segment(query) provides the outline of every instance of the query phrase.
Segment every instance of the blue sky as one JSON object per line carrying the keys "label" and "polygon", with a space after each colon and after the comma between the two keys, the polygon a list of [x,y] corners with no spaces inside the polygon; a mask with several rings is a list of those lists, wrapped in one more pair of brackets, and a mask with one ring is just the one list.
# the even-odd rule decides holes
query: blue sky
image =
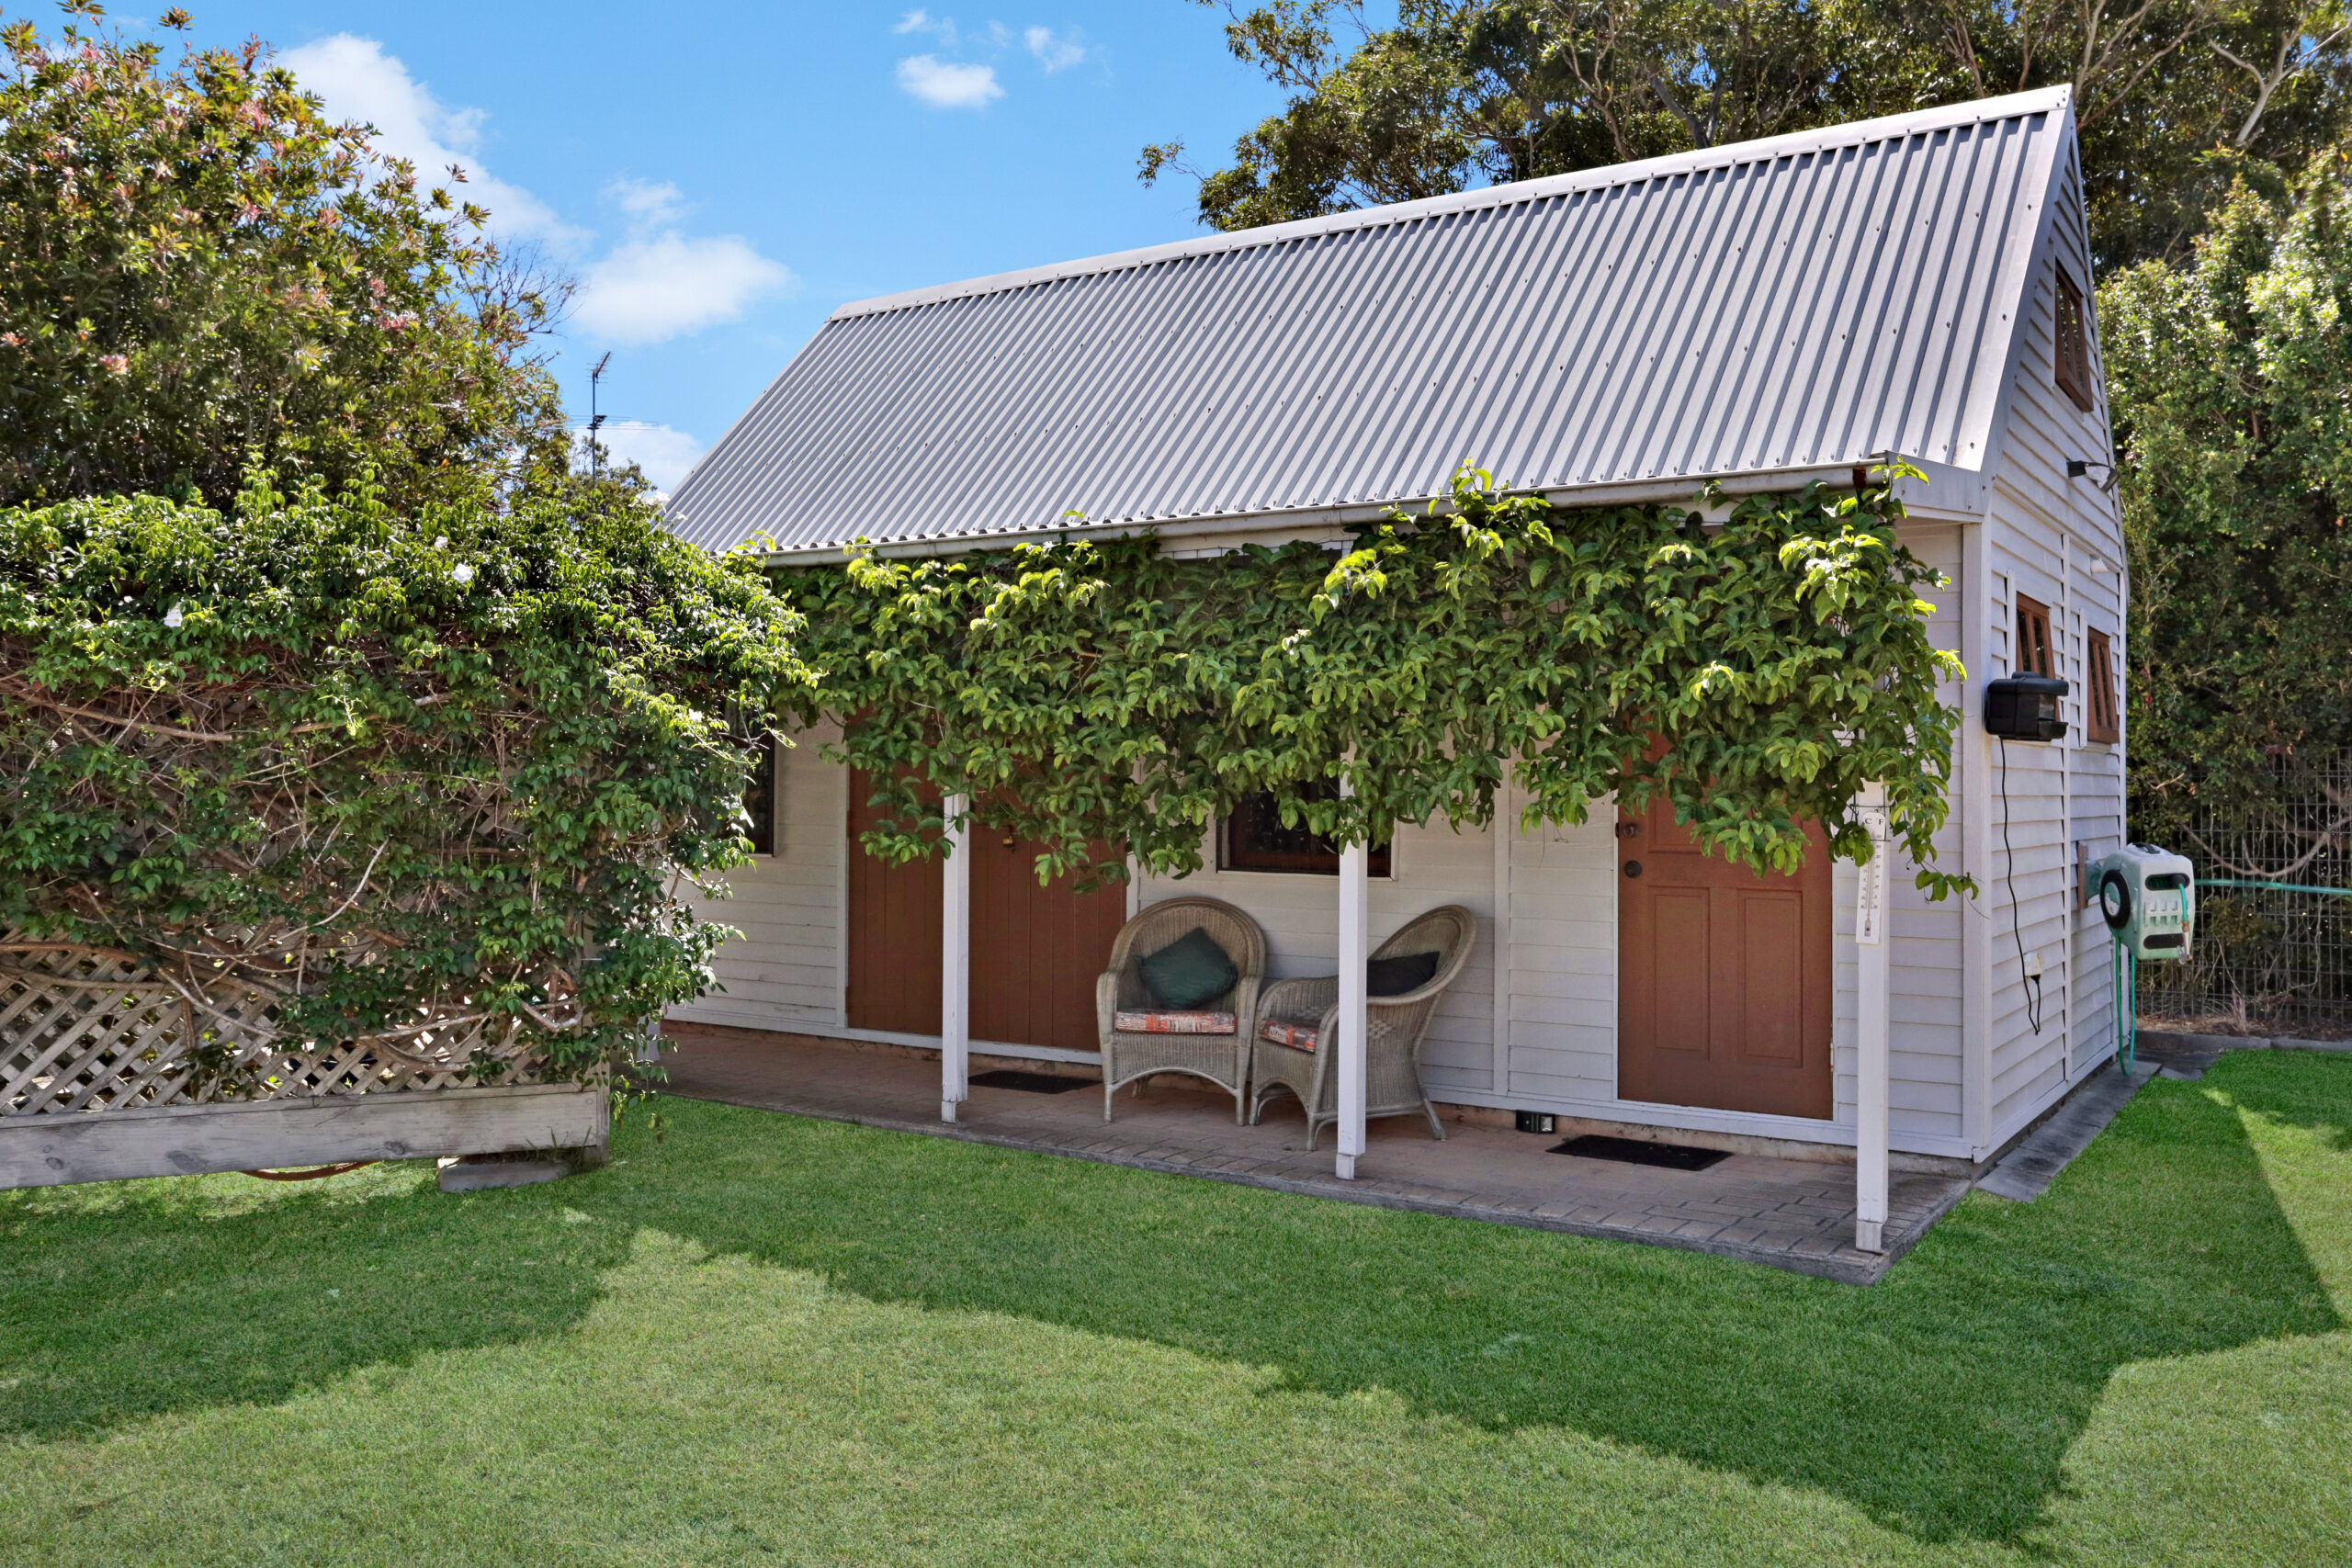
{"label": "blue sky", "polygon": [[537,244],[585,285],[557,365],[576,419],[586,417],[586,367],[610,349],[603,409],[622,425],[615,439],[666,486],[720,434],[841,302],[923,285],[1196,235],[1189,180],[1144,189],[1133,175],[1142,144],[1180,137],[1210,167],[1238,133],[1280,105],[1280,94],[1226,53],[1221,12],[1181,0],[1007,0],[1002,8],[894,4],[635,6],[314,0],[305,5],[190,0],[200,41],[269,40],[340,116],[374,120],[394,152],[461,162],[506,234]]}

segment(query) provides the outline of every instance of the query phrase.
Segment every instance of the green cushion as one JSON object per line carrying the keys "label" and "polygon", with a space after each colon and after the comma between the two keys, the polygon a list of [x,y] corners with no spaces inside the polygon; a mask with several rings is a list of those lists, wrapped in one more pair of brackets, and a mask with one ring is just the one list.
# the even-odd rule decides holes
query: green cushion
{"label": "green cushion", "polygon": [[1228,955],[1203,928],[1196,927],[1176,942],[1141,959],[1138,965],[1147,988],[1161,1007],[1177,1010],[1195,1009],[1231,991],[1239,978],[1238,969]]}
{"label": "green cushion", "polygon": [[1367,965],[1367,995],[1374,998],[1403,995],[1429,983],[1437,974],[1441,953],[1432,952],[1371,959]]}

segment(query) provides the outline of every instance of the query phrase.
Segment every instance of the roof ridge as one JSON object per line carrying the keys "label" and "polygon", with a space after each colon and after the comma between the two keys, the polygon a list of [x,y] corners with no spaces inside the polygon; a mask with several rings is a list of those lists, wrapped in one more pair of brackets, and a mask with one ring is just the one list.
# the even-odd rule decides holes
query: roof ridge
{"label": "roof ridge", "polygon": [[1155,265],[1182,257],[1225,254],[1281,244],[1296,240],[1508,206],[1589,190],[1846,147],[2065,108],[2071,101],[2072,85],[2043,88],[1753,140],[1428,197],[1226,232],[969,278],[844,303],[828,317],[827,323],[894,312],[952,300],[1014,291],[1041,284]]}

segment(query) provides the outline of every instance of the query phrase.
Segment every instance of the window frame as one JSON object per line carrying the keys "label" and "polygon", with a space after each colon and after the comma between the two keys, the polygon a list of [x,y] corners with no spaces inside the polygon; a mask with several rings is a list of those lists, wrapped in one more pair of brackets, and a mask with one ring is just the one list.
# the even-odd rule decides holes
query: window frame
{"label": "window frame", "polygon": [[2053,302],[2053,381],[2084,412],[2095,412],[2095,400],[2091,386],[2088,319],[2084,295],[2062,265],[2053,264],[2056,282]]}
{"label": "window frame", "polygon": [[[1336,847],[1326,849],[1262,849],[1245,843],[1240,829],[1242,807],[1218,817],[1216,830],[1216,870],[1221,874],[1317,875],[1337,877],[1339,871],[1339,852]],[[1389,842],[1370,847],[1367,857],[1367,877],[1386,880],[1395,879],[1393,833]],[[1269,792],[1254,792],[1250,799],[1271,796]]]}
{"label": "window frame", "polygon": [[2105,631],[2089,627],[2086,633],[2086,739],[2093,743],[2118,744],[2121,739],[2111,640]]}
{"label": "window frame", "polygon": [[2018,675],[2031,674],[2056,678],[2055,652],[2049,607],[2040,601],[2018,592],[2013,601],[2016,642],[2011,651],[2011,674]]}
{"label": "window frame", "polygon": [[773,732],[754,737],[738,737],[759,752],[741,800],[749,826],[747,836],[752,856],[774,858],[777,853],[781,771],[780,748]]}

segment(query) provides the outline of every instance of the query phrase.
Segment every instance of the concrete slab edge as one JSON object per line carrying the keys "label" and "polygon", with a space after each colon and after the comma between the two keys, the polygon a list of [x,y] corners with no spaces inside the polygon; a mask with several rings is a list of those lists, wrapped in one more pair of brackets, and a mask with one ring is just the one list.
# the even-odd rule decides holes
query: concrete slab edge
{"label": "concrete slab edge", "polygon": [[2132,1075],[2123,1074],[2120,1063],[2111,1060],[2088,1077],[2041,1125],[2016,1145],[1975,1185],[1976,1189],[2015,1202],[2030,1202],[2041,1196],[2061,1174],[2095,1142],[2127,1104],[2158,1075],[2153,1064]]}
{"label": "concrete slab edge", "polygon": [[1314,1181],[1102,1150],[1051,1145],[962,1125],[868,1116],[806,1105],[783,1105],[713,1093],[666,1091],[688,1098],[914,1135],[944,1138],[1022,1152],[1226,1182],[1288,1193],[1477,1222],[1699,1252],[1842,1283],[1864,1286],[1874,1284],[1973,1188],[1967,1180],[1956,1177],[1918,1224],[1889,1240],[1887,1251],[1866,1262],[1782,1253],[1709,1240],[1596,1225],[1521,1211],[1491,1210],[1385,1190],[1380,1182]]}
{"label": "concrete slab edge", "polygon": [[2299,1051],[2352,1055],[2352,1041],[2324,1041],[2288,1036],[2267,1037],[2220,1035],[2143,1029],[2137,1036],[2143,1050],[2177,1048],[2192,1051],[2267,1050]]}

